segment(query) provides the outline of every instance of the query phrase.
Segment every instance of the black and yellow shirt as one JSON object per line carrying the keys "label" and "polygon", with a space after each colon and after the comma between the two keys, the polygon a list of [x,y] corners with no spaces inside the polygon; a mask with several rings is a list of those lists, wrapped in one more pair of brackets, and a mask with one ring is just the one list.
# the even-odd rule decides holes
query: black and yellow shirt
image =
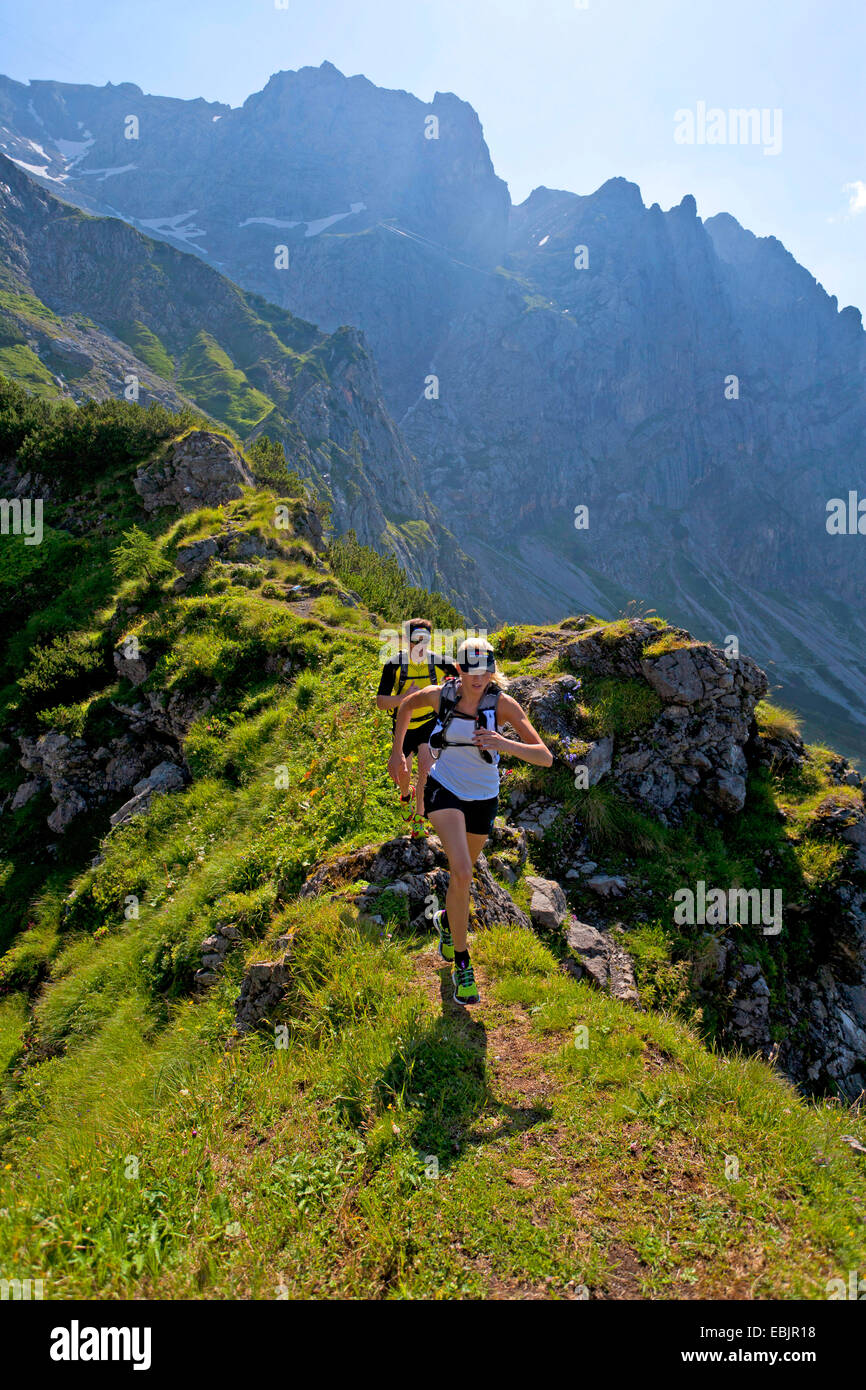
{"label": "black and yellow shirt", "polygon": [[[432,684],[441,684],[446,677],[459,675],[454,664],[445,662],[441,656],[431,652],[428,659],[416,662],[406,660],[403,656],[397,655],[383,666],[378,691],[378,695],[387,696],[401,693],[403,689],[413,683],[420,689]],[[416,729],[434,717],[436,711],[430,706],[423,706],[413,712],[407,728]],[[435,679],[430,679],[435,670]]]}

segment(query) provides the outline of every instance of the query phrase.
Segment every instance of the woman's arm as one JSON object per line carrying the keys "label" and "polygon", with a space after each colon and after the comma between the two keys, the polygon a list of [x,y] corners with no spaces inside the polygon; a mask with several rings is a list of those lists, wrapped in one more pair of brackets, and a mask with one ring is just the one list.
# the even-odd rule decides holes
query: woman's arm
{"label": "woman's arm", "polygon": [[393,780],[398,781],[398,774],[405,771],[405,758],[402,751],[403,743],[411,716],[415,709],[426,706],[431,707],[438,713],[440,704],[440,686],[428,686],[402,699],[397,711],[395,722],[392,749],[388,764],[389,772]]}
{"label": "woman's arm", "polygon": [[549,767],[553,761],[553,756],[519,705],[513,698],[502,694],[499,700],[499,718],[502,723],[509,723],[518,734],[520,741],[511,740],[498,733],[487,731],[477,731],[473,740],[479,747],[515,757],[534,765]]}

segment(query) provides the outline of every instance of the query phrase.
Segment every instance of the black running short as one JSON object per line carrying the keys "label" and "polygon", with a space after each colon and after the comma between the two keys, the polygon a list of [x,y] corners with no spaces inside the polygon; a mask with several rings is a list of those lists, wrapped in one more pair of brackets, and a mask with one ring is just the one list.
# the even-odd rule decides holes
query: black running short
{"label": "black running short", "polygon": [[435,715],[429,720],[413,729],[409,727],[404,738],[402,752],[407,758],[417,753],[419,747],[428,742],[433,729],[436,723]]}
{"label": "black running short", "polygon": [[446,788],[432,776],[428,776],[424,790],[424,806],[425,814],[448,809],[457,809],[463,813],[468,834],[489,836],[492,832],[498,808],[498,796],[479,800],[463,800]]}

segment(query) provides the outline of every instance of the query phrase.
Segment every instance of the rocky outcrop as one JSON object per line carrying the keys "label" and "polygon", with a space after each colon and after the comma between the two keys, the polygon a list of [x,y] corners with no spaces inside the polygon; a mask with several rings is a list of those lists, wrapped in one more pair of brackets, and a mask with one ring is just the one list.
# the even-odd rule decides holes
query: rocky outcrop
{"label": "rocky outcrop", "polygon": [[143,740],[152,741],[157,738],[168,741],[169,747],[180,747],[192,724],[213,706],[217,698],[216,690],[192,692],[177,690],[168,693],[157,691],[144,691],[144,701],[131,706],[117,703],[113,706],[128,722],[131,732]]}
{"label": "rocky outcrop", "polygon": [[[729,660],[718,648],[696,642],[678,628],[664,631],[667,642],[682,644],[653,656],[644,655],[661,638],[658,627],[635,618],[617,635],[600,626],[574,638],[566,629],[559,632],[559,657],[570,662],[577,673],[644,682],[662,704],[658,715],[631,736],[586,740],[582,735],[579,679],[567,675],[515,677],[508,688],[542,730],[558,739],[560,756],[572,767],[585,767],[589,787],[608,775],[625,795],[666,822],[676,823],[698,798],[727,814],[742,809],[746,792],[747,752],[753,738],[755,705],[768,691],[767,677],[748,656]],[[533,820],[527,808],[520,811],[518,821]]]}
{"label": "rocky outcrop", "polygon": [[134,785],[132,798],[127,801],[110,818],[111,827],[120,826],[148,810],[155,794],[165,794],[182,788],[186,782],[183,771],[175,762],[165,761],[156,766],[149,774]]}
{"label": "rocky outcrop", "polygon": [[546,934],[552,933],[562,937],[566,950],[565,965],[576,978],[584,978],[623,1002],[640,1005],[632,960],[626,948],[624,930],[620,923],[604,929],[577,920],[569,910],[563,889],[556,880],[528,876],[525,881],[531,893],[531,915],[534,926]]}
{"label": "rocky outcrop", "polygon": [[[21,750],[20,765],[33,776],[19,788],[13,801],[12,811],[25,804],[37,791],[48,789],[56,806],[47,820],[48,827],[56,834],[62,834],[76,817],[117,797],[121,793],[131,789],[136,796],[150,793],[165,781],[167,761],[173,754],[172,746],[161,741],[141,740],[127,734],[113,740],[107,745],[94,749],[85,741],[53,730],[36,739],[24,736],[19,739]],[[162,769],[152,786],[140,786],[156,773],[161,765]]]}
{"label": "rocky outcrop", "polygon": [[497,817],[491,838],[491,851],[487,858],[491,868],[510,884],[515,883],[528,857],[527,835],[522,828],[510,825],[504,819]]}
{"label": "rocky outcrop", "polygon": [[150,672],[146,663],[137,647],[132,648],[128,642],[122,644],[113,651],[113,662],[118,677],[125,679],[135,686],[142,685]]}
{"label": "rocky outcrop", "polygon": [[203,989],[215,983],[225,963],[227,955],[233,945],[240,940],[240,933],[236,925],[230,922],[218,922],[212,933],[201,942],[201,967],[195,972],[194,981],[196,989]]}
{"label": "rocky outcrop", "polygon": [[567,902],[562,888],[556,881],[527,875],[525,882],[531,893],[530,914],[534,925],[544,931],[553,932],[558,930],[568,914]]}
{"label": "rocky outcrop", "polygon": [[627,890],[627,880],[620,875],[595,874],[587,878],[586,886],[602,898],[621,897]]}
{"label": "rocky outcrop", "polygon": [[[429,929],[435,905],[444,907],[448,881],[447,860],[438,837],[431,836],[422,841],[399,837],[380,845],[370,845],[324,864],[310,875],[302,887],[301,896],[307,896],[347,889],[361,911],[372,913],[376,897],[386,888],[407,893],[408,920],[415,929]],[[531,921],[493,877],[483,854],[475,864],[470,898],[470,928],[478,930],[500,922],[529,927]],[[370,886],[356,893],[350,887],[358,878],[367,881]]]}
{"label": "rocky outcrop", "polygon": [[205,507],[215,507],[242,497],[242,486],[252,486],[253,479],[241,455],[226,437],[210,431],[195,430],[173,445],[162,459],[138,469],[133,481],[135,489],[141,498],[146,511],[152,512],[164,507],[175,507],[186,513]]}
{"label": "rocky outcrop", "polygon": [[[840,839],[843,843],[854,847],[856,861],[859,868],[866,871],[866,816],[862,796],[855,800],[837,793],[831,793],[816,809],[811,825],[812,830],[823,837]],[[845,785],[852,785],[846,781]]]}
{"label": "rocky outcrop", "polygon": [[[238,1033],[244,1033],[260,1023],[282,999],[291,980],[291,944],[287,936],[278,937],[274,945],[279,954],[274,960],[252,963],[246,969],[235,1004],[235,1022]],[[200,986],[214,982],[200,978]]]}
{"label": "rocky outcrop", "polygon": [[[265,561],[281,557],[289,559],[299,558],[292,551],[291,542],[285,542],[278,537],[287,535],[287,531],[276,531],[272,538],[257,531],[247,531],[227,523],[221,531],[178,548],[175,565],[181,572],[174,584],[175,592],[182,593],[203,574],[211,561],[248,565],[260,560]],[[320,552],[325,546],[318,512],[313,506],[297,505],[292,517],[291,536],[305,539]],[[306,586],[323,592],[338,587],[329,579],[316,586]]]}

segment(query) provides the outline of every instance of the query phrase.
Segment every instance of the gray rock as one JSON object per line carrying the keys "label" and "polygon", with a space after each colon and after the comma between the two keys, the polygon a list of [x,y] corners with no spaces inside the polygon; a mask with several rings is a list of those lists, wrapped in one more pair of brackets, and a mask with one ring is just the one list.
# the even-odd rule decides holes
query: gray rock
{"label": "gray rock", "polygon": [[250,965],[245,972],[235,1004],[236,1028],[243,1034],[261,1021],[282,999],[291,977],[291,946],[281,948],[281,954],[273,960]]}
{"label": "gray rock", "polygon": [[725,812],[734,813],[741,811],[745,803],[746,795],[746,785],[743,777],[735,774],[722,772],[707,782],[705,786],[705,791],[708,798]]}
{"label": "gray rock", "polygon": [[242,497],[242,486],[252,486],[253,480],[242,457],[226,437],[210,431],[196,429],[170,448],[163,460],[141,467],[135,475],[133,485],[141,498],[146,511],[151,512],[167,506],[176,507],[186,513],[205,507],[214,507]]}
{"label": "gray rock", "polygon": [[[424,915],[432,894],[443,907],[448,883],[447,860],[438,837],[430,836],[422,841],[400,836],[381,845],[370,845],[322,864],[311,873],[300,889],[301,896],[313,896],[324,892],[345,891],[345,886],[361,879],[368,881],[375,891],[401,880],[409,887],[408,901],[410,924],[431,931],[430,920]],[[470,896],[470,922],[473,929],[481,929],[501,922],[531,928],[531,920],[514,902],[510,894],[493,878],[483,853],[475,864]]]}
{"label": "gray rock", "polygon": [[217,556],[219,552],[218,540],[214,537],[209,537],[179,549],[174,562],[181,573],[174,585],[175,592],[183,592],[193,582],[203,574],[211,559]]}
{"label": "gray rock", "polygon": [[622,876],[613,876],[602,874],[597,874],[587,880],[587,887],[600,896],[605,898],[622,896],[627,888],[627,882]]}
{"label": "gray rock", "polygon": [[27,804],[31,799],[48,786],[47,781],[43,778],[34,778],[20,784],[13,797],[11,804],[11,810],[15,811]]}
{"label": "gray rock", "polygon": [[70,822],[78,815],[87,810],[87,804],[83,797],[74,789],[67,789],[62,799],[47,819],[48,827],[56,833],[62,833]]}
{"label": "gray rock", "polygon": [[552,931],[557,930],[565,919],[568,910],[565,896],[561,887],[556,881],[531,876],[527,876],[525,881],[531,892],[530,914],[535,925],[545,930]]}
{"label": "gray rock", "polygon": [[136,686],[142,684],[149,674],[148,668],[142,657],[128,657],[124,654],[122,646],[113,651],[113,662],[118,676]]}
{"label": "gray rock", "polygon": [[594,786],[605,776],[610,773],[613,759],[613,737],[606,737],[591,744],[587,752],[581,756],[580,761],[587,769],[587,780],[589,786]]}
{"label": "gray rock", "polygon": [[705,689],[698,663],[702,648],[682,648],[641,662],[641,668],[648,682],[664,701],[685,704],[692,704],[704,697]]}
{"label": "gray rock", "polygon": [[609,934],[589,924],[572,919],[566,931],[566,941],[571,957],[571,964],[575,974],[583,974],[601,989],[605,989],[614,997],[634,1005],[639,1005],[639,996],[635,981],[633,962],[625,948]]}
{"label": "gray rock", "polygon": [[147,811],[155,794],[166,794],[183,786],[185,781],[183,772],[177,764],[165,760],[155,768],[147,776],[136,783],[133,789],[134,795],[109,818],[112,827],[123,825],[133,818]]}

